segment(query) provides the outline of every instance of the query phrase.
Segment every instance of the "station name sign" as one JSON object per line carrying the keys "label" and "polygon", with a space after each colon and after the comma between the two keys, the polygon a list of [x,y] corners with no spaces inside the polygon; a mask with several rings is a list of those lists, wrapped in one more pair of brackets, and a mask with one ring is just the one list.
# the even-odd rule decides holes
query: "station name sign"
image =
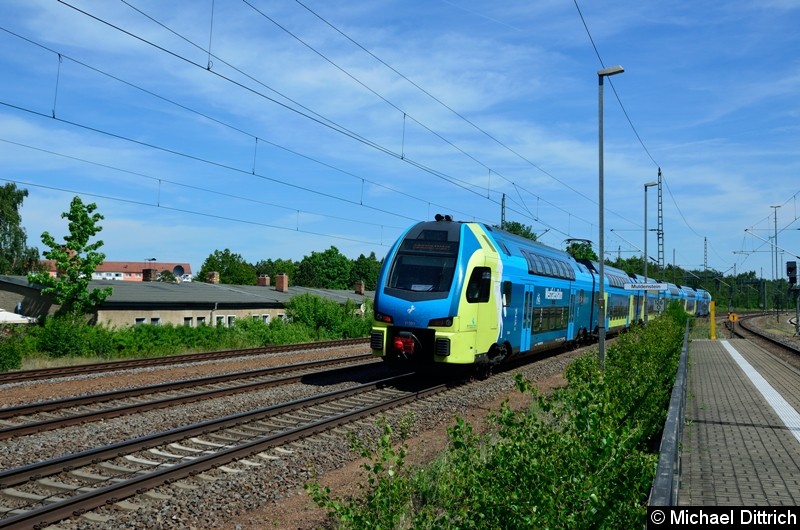
{"label": "station name sign", "polygon": [[664,291],[668,289],[668,284],[664,283],[624,283],[624,290],[637,290],[660,291]]}

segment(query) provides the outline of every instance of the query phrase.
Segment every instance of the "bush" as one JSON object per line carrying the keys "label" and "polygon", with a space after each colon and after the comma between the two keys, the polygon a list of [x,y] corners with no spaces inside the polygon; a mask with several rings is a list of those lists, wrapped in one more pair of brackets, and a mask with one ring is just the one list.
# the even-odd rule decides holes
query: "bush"
{"label": "bush", "polygon": [[3,326],[0,330],[0,372],[22,368],[22,359],[26,356],[31,355],[36,351],[35,346],[35,340],[29,332],[27,326],[23,327],[19,325],[13,325],[9,326]]}
{"label": "bush", "polygon": [[37,340],[37,349],[51,357],[56,358],[69,356],[74,357],[86,357],[91,355],[91,327],[83,321],[69,316],[51,316],[46,318]]}
{"label": "bush", "polygon": [[291,299],[287,306],[287,316],[292,322],[304,325],[313,332],[313,340],[329,340],[368,336],[372,321],[371,304],[365,302],[363,315],[358,305],[349,300],[342,304],[310,294],[304,294]]}
{"label": "bush", "polygon": [[268,344],[277,344],[275,345],[309,342],[315,340],[313,331],[306,326],[292,322],[287,322],[281,319],[277,319],[270,322],[268,332],[266,337]]}

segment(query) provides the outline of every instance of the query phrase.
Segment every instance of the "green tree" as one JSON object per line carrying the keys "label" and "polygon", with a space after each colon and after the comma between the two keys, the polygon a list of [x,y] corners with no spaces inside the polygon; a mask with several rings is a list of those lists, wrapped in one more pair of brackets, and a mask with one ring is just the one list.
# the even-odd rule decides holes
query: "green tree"
{"label": "green tree", "polygon": [[241,285],[255,285],[257,276],[254,266],[244,260],[240,254],[232,253],[228,248],[223,251],[215,250],[202,264],[198,277],[203,281],[207,281],[207,275],[211,272],[218,272],[220,277],[220,283],[224,284]]}
{"label": "green tree", "polygon": [[176,283],[177,279],[172,271],[165,269],[160,272],[158,276],[157,281],[169,283]]}
{"label": "green tree", "polygon": [[[643,268],[644,264],[642,257],[637,255],[627,258],[618,258],[610,264],[628,273],[643,274],[644,272]],[[651,263],[648,272],[648,276],[658,278],[659,276],[656,271],[657,267]]]}
{"label": "green tree", "polygon": [[62,213],[61,217],[69,220],[69,234],[64,237],[64,243],[58,243],[46,230],[41,237],[43,243],[51,249],[44,252],[44,258],[54,261],[59,272],[58,277],[53,277],[47,272],[28,273],[29,282],[41,284],[43,294],[53,294],[55,302],[60,305],[59,314],[78,317],[90,312],[112,294],[112,288],[87,290],[92,274],[105,258],[105,254],[97,251],[103,244],[102,239],[89,244],[90,239],[103,229],[98,223],[105,217],[94,211],[98,208],[94,202],[86,205],[77,196],[72,199],[69,212]]}
{"label": "green tree", "polygon": [[21,225],[20,209],[24,198],[28,196],[28,191],[24,189],[18,189],[14,183],[8,183],[0,188],[0,274],[23,275],[38,269],[39,252],[37,248],[27,246],[27,237],[25,229]]}
{"label": "green tree", "polygon": [[535,241],[537,240],[537,235],[533,231],[532,227],[521,223],[516,221],[507,221],[501,226],[495,224],[495,228],[499,228],[506,231],[526,238]]}
{"label": "green tree", "polygon": [[284,274],[288,275],[290,282],[294,282],[296,278],[297,263],[296,263],[290,259],[278,259],[276,260],[268,259],[257,262],[254,266],[257,276],[265,275],[270,277],[272,283],[274,284],[275,278],[278,274]]}
{"label": "green tree", "polygon": [[584,240],[571,240],[565,251],[571,255],[576,259],[587,259],[593,261],[598,261],[598,256],[591,247],[591,242]]}
{"label": "green tree", "polygon": [[362,254],[352,263],[350,278],[350,287],[354,286],[356,282],[360,280],[364,281],[366,290],[374,291],[376,288],[378,277],[381,265],[381,261],[377,259],[375,253],[371,252],[368,258]]}
{"label": "green tree", "polygon": [[323,252],[312,252],[310,256],[305,256],[298,266],[296,284],[307,287],[335,289],[348,289],[353,286],[349,284],[351,275],[352,261],[342,254],[334,245],[327,250]]}

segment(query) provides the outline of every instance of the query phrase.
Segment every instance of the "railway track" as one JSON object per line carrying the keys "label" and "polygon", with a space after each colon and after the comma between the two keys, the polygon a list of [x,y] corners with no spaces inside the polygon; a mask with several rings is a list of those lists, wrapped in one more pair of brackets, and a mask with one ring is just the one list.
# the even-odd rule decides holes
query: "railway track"
{"label": "railway track", "polygon": [[286,444],[447,390],[453,382],[427,383],[415,373],[408,373],[310,397],[194,424],[0,472],[0,529],[38,528],[107,505],[119,504],[123,500],[163,485],[173,483],[234,462],[243,467],[264,465],[275,457],[266,452]]}
{"label": "railway track", "polygon": [[363,338],[263,347],[255,348],[230,350],[177,355],[163,357],[93,363],[73,366],[14,371],[0,373],[0,385],[37,380],[46,380],[79,375],[163,366],[168,366],[213,360],[222,360],[245,356],[264,355],[314,349],[334,348],[352,345],[367,344],[369,339]]}
{"label": "railway track", "polygon": [[[306,362],[206,377],[131,388],[108,392],[0,408],[0,440],[96,421],[173,406],[281,385],[293,383],[312,376],[333,376],[337,373],[380,362],[370,354]],[[332,370],[328,367],[342,365]]]}
{"label": "railway track", "polygon": [[783,336],[771,333],[760,328],[756,323],[756,319],[765,315],[760,314],[741,316],[736,323],[730,322],[726,322],[726,327],[735,335],[741,338],[755,341],[758,344],[766,351],[778,358],[788,365],[800,370],[800,341],[797,337]]}
{"label": "railway track", "polygon": [[[800,343],[797,339],[793,338],[777,336],[764,331],[752,322],[756,318],[764,316],[760,314],[741,316],[738,321],[740,325],[738,329],[734,326],[731,331],[743,338],[749,338],[754,334],[760,339],[769,343],[794,352],[800,356]],[[741,333],[743,329],[745,333]]]}

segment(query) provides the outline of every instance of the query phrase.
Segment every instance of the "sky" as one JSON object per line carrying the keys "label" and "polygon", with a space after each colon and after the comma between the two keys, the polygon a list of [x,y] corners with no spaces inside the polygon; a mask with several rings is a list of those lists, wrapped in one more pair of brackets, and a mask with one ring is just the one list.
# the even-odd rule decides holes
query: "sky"
{"label": "sky", "polygon": [[599,251],[600,96],[597,70],[621,64],[625,72],[603,80],[603,242],[607,258],[642,256],[647,218],[647,254],[657,261],[658,186],[644,186],[661,178],[664,262],[693,270],[711,269],[728,275],[750,271],[767,279],[785,276],[785,262],[800,256],[800,31],[800,3],[793,0],[668,1],[511,0],[500,2],[452,0],[174,0],[2,0],[0,10],[0,186],[10,182],[29,192],[20,210],[29,245],[45,250],[40,237],[46,230],[60,242],[69,233],[63,216],[75,196],[98,207],[104,252],[108,261],[186,262],[197,272],[209,254],[227,249],[251,263],[269,259],[298,259],[334,247],[351,259],[372,253],[381,260],[405,228],[442,212],[456,219],[498,225],[503,218],[530,226],[544,244],[563,249],[568,239],[589,239]]}

